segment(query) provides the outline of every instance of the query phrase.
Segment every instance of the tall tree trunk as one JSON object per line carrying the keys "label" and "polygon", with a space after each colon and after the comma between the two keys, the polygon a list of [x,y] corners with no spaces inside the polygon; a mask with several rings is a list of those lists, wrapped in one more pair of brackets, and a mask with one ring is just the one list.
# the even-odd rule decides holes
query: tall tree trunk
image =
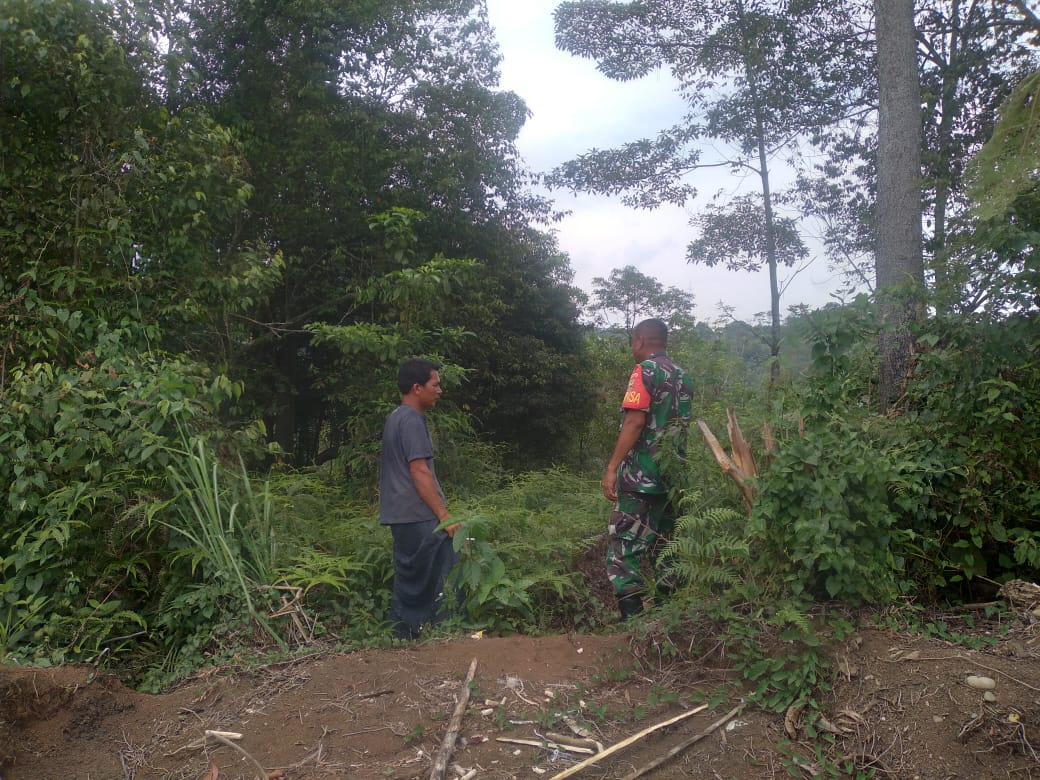
{"label": "tall tree trunk", "polygon": [[[753,45],[744,35],[743,40],[743,55],[746,81],[754,112],[761,190],[763,198],[765,247],[770,286],[770,385],[775,388],[780,378],[779,356],[780,344],[780,296],[778,280],[778,266],[776,232],[770,184],[765,124],[757,80],[758,66],[752,59]],[[746,31],[749,27],[742,2],[737,2],[737,10],[741,30]]]}
{"label": "tall tree trunk", "polygon": [[921,111],[913,10],[913,0],[875,0],[878,76],[880,100],[878,139],[878,188],[875,259],[876,288],[881,326],[880,336],[879,403],[881,413],[887,413],[904,390],[913,346],[910,327],[916,317],[916,294],[923,282],[921,171]]}
{"label": "tall tree trunk", "polygon": [[947,236],[946,226],[951,187],[951,169],[954,125],[958,109],[957,100],[957,88],[966,71],[966,65],[961,58],[962,42],[969,33],[976,10],[977,0],[972,0],[962,18],[962,0],[952,0],[949,9],[949,26],[946,65],[941,71],[939,94],[936,98],[938,106],[929,106],[930,111],[938,111],[939,119],[933,153],[941,157],[931,165],[935,191],[933,217],[933,236],[928,246],[931,256],[931,270],[934,275],[935,299],[937,308],[941,311],[948,310],[953,297],[949,282]]}

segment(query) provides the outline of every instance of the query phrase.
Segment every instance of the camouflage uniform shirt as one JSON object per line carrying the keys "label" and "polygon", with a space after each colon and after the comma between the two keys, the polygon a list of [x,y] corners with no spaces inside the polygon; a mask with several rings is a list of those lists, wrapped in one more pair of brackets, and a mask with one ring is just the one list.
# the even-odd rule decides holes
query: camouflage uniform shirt
{"label": "camouflage uniform shirt", "polygon": [[644,493],[659,494],[668,492],[668,486],[662,476],[657,456],[661,439],[669,428],[676,426],[686,429],[692,415],[692,389],[688,375],[664,353],[655,353],[648,359],[635,366],[631,375],[622,405],[622,415],[626,409],[647,411],[646,422],[639,440],[622,462],[618,474],[618,493]]}

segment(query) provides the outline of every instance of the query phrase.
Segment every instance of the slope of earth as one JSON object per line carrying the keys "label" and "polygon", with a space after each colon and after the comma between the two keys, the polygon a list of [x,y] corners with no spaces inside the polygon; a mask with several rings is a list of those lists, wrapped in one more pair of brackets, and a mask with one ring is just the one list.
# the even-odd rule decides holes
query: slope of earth
{"label": "slope of earth", "polygon": [[[446,778],[553,778],[587,757],[538,746],[504,742],[500,738],[540,741],[549,731],[573,738],[582,731],[608,749],[640,731],[688,711],[702,700],[711,707],[642,738],[572,775],[581,778],[625,778],[698,734],[704,737],[642,776],[650,778],[890,777],[927,779],[1040,777],[1040,668],[1032,627],[1025,624],[985,651],[866,627],[828,648],[840,680],[821,703],[827,721],[820,730],[807,729],[798,714],[779,715],[751,708],[732,714],[742,695],[739,679],[717,652],[681,663],[659,653],[654,641],[629,634],[458,639],[346,654],[325,653],[277,665],[199,676],[164,695],[139,694],[87,666],[46,669],[0,667],[0,776],[1,780],[232,779],[267,776],[301,780],[323,778],[427,778],[439,753],[473,658],[477,667]],[[989,678],[996,684],[990,695],[965,683],[970,674]],[[206,729],[242,734],[226,743],[205,735]]]}

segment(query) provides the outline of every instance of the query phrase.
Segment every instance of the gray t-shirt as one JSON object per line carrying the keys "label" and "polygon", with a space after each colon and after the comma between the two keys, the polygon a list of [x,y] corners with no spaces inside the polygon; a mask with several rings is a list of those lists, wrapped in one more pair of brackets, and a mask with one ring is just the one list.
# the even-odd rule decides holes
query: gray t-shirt
{"label": "gray t-shirt", "polygon": [[401,524],[436,520],[436,514],[420,497],[415,487],[409,467],[410,462],[421,458],[425,459],[443,501],[443,495],[434,470],[432,441],[423,415],[407,404],[401,404],[389,416],[383,429],[380,469],[380,523],[384,525]]}

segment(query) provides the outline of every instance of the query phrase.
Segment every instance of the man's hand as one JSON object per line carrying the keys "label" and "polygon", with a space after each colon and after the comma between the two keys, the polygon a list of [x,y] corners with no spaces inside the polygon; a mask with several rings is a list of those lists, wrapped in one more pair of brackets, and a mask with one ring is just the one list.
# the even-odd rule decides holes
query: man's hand
{"label": "man's hand", "polygon": [[604,476],[601,482],[601,488],[604,496],[611,501],[617,501],[617,473],[624,459],[639,440],[646,422],[647,412],[640,410],[627,409],[624,413],[621,428],[612,456],[607,465]]}
{"label": "man's hand", "polygon": [[462,523],[455,523],[451,525],[444,528],[445,532],[448,534],[449,538],[453,538],[456,532],[462,527]]}
{"label": "man's hand", "polygon": [[617,497],[616,489],[617,477],[616,471],[607,469],[603,477],[601,483],[602,494],[610,501],[616,501]]}

